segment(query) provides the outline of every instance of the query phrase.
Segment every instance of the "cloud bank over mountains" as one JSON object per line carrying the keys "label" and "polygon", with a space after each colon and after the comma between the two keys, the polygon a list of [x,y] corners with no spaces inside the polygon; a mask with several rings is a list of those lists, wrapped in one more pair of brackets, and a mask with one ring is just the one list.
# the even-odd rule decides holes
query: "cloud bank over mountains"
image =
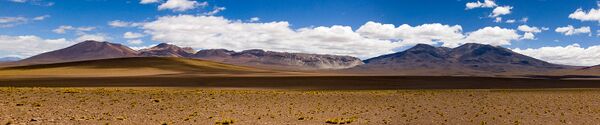
{"label": "cloud bank over mountains", "polygon": [[166,16],[160,17],[156,20],[145,23],[140,27],[156,41],[172,43],[181,46],[188,46],[203,49],[210,49],[223,48],[235,50],[258,49],[262,49],[278,51],[326,54],[347,55],[365,58],[394,52],[395,50],[420,43],[431,44],[440,44],[447,47],[455,47],[465,43],[481,43],[494,45],[498,46],[503,45],[509,45],[513,42],[518,40],[521,36],[516,30],[497,27],[485,27],[475,31],[464,33],[460,25],[447,25],[436,23],[413,26],[406,24],[398,26],[391,24],[385,24],[374,22],[368,22],[354,30],[352,27],[337,25],[330,26],[308,27],[296,29],[290,28],[290,24],[286,21],[257,23],[237,21],[215,16],[187,15],[179,15],[175,16]]}

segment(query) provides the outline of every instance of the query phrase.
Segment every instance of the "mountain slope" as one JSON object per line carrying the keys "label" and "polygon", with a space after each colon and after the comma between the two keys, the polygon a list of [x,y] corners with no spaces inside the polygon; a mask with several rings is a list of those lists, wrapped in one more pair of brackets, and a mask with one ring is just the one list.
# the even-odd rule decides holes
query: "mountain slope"
{"label": "mountain slope", "polygon": [[353,67],[362,64],[361,60],[357,58],[348,56],[324,55],[316,54],[294,53],[277,52],[260,50],[256,49],[252,50],[246,50],[241,52],[237,52],[221,49],[213,49],[211,50],[202,50],[196,53],[193,58],[203,59],[216,61],[225,63],[259,67],[275,69],[283,69],[304,70],[327,69],[341,69]]}
{"label": "mountain slope", "polygon": [[481,74],[508,73],[525,73],[544,72],[553,70],[566,68],[564,66],[553,64],[540,60],[517,53],[505,48],[473,43],[468,43],[453,49],[442,47],[435,47],[424,44],[420,44],[405,51],[377,57],[365,60],[366,64],[352,69],[354,71],[378,71],[392,73],[419,74],[441,74],[445,75],[452,74]]}
{"label": "mountain slope", "polygon": [[118,58],[94,60],[70,62],[63,63],[45,64],[11,67],[0,69],[0,76],[28,76],[32,75],[55,76],[91,76],[95,77],[100,76],[120,76],[143,75],[176,74],[198,74],[202,75],[213,74],[246,74],[271,72],[271,71],[247,67],[226,64],[203,60],[179,58],[159,57],[129,57],[127,58]]}
{"label": "mountain slope", "polygon": [[195,50],[191,48],[187,47],[185,48],[181,48],[177,46],[169,44],[163,43],[160,44],[151,48],[145,49],[143,49],[139,51],[141,56],[152,57],[191,57],[195,52]]}
{"label": "mountain slope", "polygon": [[71,46],[66,48],[44,53],[22,60],[17,62],[20,64],[41,64],[54,63],[87,60],[104,59],[111,58],[134,57],[138,55],[138,52],[126,46],[119,44],[104,42],[93,41],[89,40]]}

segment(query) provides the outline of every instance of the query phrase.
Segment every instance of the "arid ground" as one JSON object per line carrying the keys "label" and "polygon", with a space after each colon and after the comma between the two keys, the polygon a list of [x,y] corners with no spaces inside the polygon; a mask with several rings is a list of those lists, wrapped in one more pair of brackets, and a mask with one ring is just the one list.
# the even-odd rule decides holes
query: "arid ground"
{"label": "arid ground", "polygon": [[311,124],[327,124],[335,122],[349,122],[349,124],[594,124],[600,122],[600,89],[509,89],[433,90],[321,90],[315,91],[297,90],[251,89],[165,88],[154,87],[146,88],[137,87],[97,88],[18,88],[6,87],[0,89],[0,123],[5,124],[189,124],[214,124],[225,121],[233,121],[233,124],[247,125],[254,124],[296,124],[300,125]]}

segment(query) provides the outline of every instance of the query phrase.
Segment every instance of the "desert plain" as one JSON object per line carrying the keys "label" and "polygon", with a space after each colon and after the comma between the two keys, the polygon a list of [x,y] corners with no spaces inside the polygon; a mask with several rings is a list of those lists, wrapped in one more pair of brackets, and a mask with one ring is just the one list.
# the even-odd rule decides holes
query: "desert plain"
{"label": "desert plain", "polygon": [[119,87],[51,88],[25,88],[3,87],[0,91],[0,123],[5,124],[226,124],[226,123],[247,125],[272,124],[313,125],[330,124],[390,124],[394,125],[403,124],[594,124],[600,122],[600,91],[596,89],[471,89],[413,90],[296,90],[229,88],[225,89],[205,88],[149,87]]}

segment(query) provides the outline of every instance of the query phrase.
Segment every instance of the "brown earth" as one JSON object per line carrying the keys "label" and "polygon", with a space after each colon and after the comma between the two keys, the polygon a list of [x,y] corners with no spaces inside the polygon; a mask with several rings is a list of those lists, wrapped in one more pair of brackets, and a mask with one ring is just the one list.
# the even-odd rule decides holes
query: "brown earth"
{"label": "brown earth", "polygon": [[180,88],[0,88],[0,123],[5,124],[215,124],[219,122],[232,120],[233,124],[248,125],[270,125],[274,124],[313,125],[328,124],[327,121],[341,121],[359,125],[402,124],[595,124],[600,122],[600,100],[596,99],[600,94],[597,89],[560,89],[510,90],[374,90],[352,91],[314,91],[292,90],[234,89]]}

